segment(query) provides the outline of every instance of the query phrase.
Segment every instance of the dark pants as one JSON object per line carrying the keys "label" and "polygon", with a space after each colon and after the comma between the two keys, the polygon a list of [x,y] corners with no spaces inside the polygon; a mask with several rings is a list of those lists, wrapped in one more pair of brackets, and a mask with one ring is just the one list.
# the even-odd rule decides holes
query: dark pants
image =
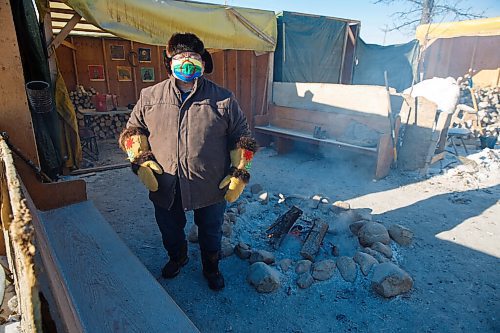
{"label": "dark pants", "polygon": [[[183,209],[179,186],[177,185],[174,202],[170,210],[154,205],[156,220],[162,235],[163,244],[170,257],[174,256],[179,252],[181,247],[186,240],[184,229],[186,224],[186,217]],[[227,202],[223,201],[209,206],[194,210],[194,221],[198,228],[198,241],[202,252],[215,252],[220,251],[221,245],[223,217]]]}

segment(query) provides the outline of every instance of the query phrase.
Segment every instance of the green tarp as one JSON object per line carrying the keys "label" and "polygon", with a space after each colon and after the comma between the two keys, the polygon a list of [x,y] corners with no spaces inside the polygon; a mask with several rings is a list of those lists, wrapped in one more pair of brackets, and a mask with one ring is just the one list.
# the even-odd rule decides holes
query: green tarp
{"label": "green tarp", "polygon": [[356,64],[354,69],[353,84],[362,85],[385,85],[384,75],[384,71],[387,71],[389,86],[394,88],[399,92],[411,86],[414,79],[416,80],[419,50],[419,44],[416,39],[405,44],[382,46],[374,44],[367,44],[360,38],[358,38],[356,49]]}
{"label": "green tarp", "polygon": [[346,21],[341,21],[333,18],[288,12],[284,12],[277,16],[278,32],[278,40],[275,53],[274,68],[274,82],[307,82],[330,83],[339,83],[342,57],[347,25]]}

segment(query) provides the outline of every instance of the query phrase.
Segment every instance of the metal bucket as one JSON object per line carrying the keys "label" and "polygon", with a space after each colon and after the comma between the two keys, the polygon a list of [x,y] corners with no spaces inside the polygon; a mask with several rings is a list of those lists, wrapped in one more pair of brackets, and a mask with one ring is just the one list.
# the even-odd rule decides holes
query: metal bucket
{"label": "metal bucket", "polygon": [[26,84],[26,89],[29,102],[34,112],[43,114],[48,113],[52,110],[53,106],[53,102],[52,95],[50,90],[50,86],[47,82],[41,81],[31,81]]}

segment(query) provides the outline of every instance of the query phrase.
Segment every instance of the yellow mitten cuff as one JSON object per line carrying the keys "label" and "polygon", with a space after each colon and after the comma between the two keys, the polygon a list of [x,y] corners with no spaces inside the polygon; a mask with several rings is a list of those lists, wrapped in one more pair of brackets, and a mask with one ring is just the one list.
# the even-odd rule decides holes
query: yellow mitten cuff
{"label": "yellow mitten cuff", "polygon": [[239,141],[237,142],[236,146],[237,148],[231,151],[230,150],[230,154],[231,162],[232,166],[238,169],[250,170],[253,157],[258,148],[256,141],[250,137],[241,137]]}
{"label": "yellow mitten cuff", "polygon": [[150,151],[149,143],[147,137],[147,132],[140,128],[132,127],[130,128],[124,129],[120,135],[119,142],[120,148],[127,153],[128,159],[132,162],[140,156],[145,153]]}

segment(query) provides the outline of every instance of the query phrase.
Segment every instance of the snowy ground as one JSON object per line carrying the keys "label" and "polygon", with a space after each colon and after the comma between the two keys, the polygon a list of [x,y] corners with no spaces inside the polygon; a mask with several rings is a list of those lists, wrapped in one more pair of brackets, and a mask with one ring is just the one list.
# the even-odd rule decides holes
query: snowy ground
{"label": "snowy ground", "polygon": [[[272,195],[268,205],[262,205],[246,191],[241,200],[246,202],[246,212],[239,217],[231,238],[233,242],[244,240],[255,248],[269,250],[264,230],[293,203],[304,209],[304,220],[318,215],[330,223],[336,223],[334,213],[310,209],[304,200],[294,199],[278,205],[277,193],[309,197],[319,193],[333,200],[346,200],[355,208],[372,208],[373,219],[387,225],[398,223],[415,231],[414,243],[409,247],[392,246],[396,254],[395,261],[414,278],[414,290],[408,294],[388,300],[379,297],[370,289],[370,280],[359,272],[355,284],[345,282],[337,271],[332,279],[314,284],[305,291],[295,285],[296,274],[292,270],[282,274],[282,287],[273,294],[260,294],[245,282],[249,264],[234,255],[223,260],[221,267],[226,279],[226,288],[218,294],[209,290],[201,274],[198,244],[190,244],[190,262],[176,279],[166,281],[160,277],[160,270],[167,259],[146,191],[128,168],[86,176],[89,197],[128,245],[202,332],[500,332],[500,292],[500,217],[500,188],[499,151],[484,152],[461,164],[449,156],[442,164],[453,163],[440,175],[439,162],[431,171],[437,175],[424,179],[412,174],[401,174],[395,171],[384,180],[373,182],[374,162],[364,156],[342,152],[297,152],[277,156],[272,149],[263,149],[254,159],[251,184],[259,183]],[[330,242],[344,242],[342,255],[352,255],[355,247],[348,236],[340,239],[328,234],[319,258],[332,258]],[[276,253],[277,259],[287,258],[300,259],[292,241]]]}

